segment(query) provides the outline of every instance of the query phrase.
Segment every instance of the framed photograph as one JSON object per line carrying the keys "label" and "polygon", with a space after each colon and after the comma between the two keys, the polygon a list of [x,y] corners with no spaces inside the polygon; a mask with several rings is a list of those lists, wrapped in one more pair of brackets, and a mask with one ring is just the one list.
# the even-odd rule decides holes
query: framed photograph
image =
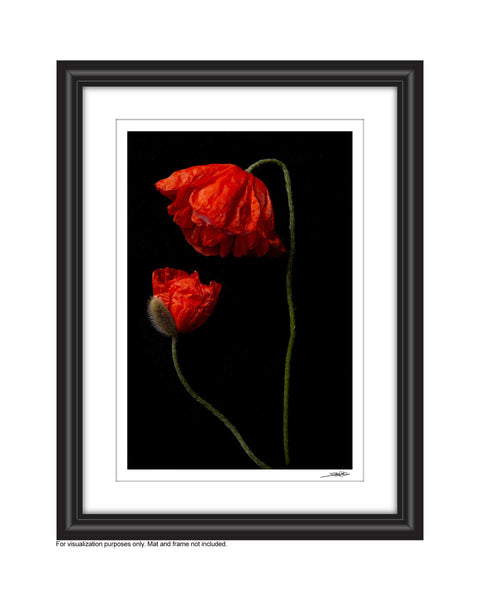
{"label": "framed photograph", "polygon": [[144,62],[58,61],[58,424],[57,539],[229,540],[234,539],[423,539],[423,65],[421,61],[367,62]]}

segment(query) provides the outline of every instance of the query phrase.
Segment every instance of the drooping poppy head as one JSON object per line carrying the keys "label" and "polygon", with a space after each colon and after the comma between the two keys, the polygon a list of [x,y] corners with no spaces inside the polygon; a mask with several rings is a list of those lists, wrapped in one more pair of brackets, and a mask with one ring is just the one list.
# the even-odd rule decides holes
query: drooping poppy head
{"label": "drooping poppy head", "polygon": [[261,180],[237,166],[230,164],[211,164],[196,166],[174,172],[171,176],[156,183],[156,189],[173,202],[168,207],[168,212],[183,231],[186,239],[199,253],[209,256],[218,255],[225,257],[233,251],[234,256],[278,256],[285,252],[283,244],[274,227],[274,213],[268,189]]}
{"label": "drooping poppy head", "polygon": [[153,295],[149,304],[149,314],[153,324],[157,330],[169,336],[176,337],[177,333],[188,333],[205,323],[215,308],[222,285],[212,280],[209,285],[202,284],[196,271],[192,275],[180,270],[167,267],[155,270],[152,275]]}

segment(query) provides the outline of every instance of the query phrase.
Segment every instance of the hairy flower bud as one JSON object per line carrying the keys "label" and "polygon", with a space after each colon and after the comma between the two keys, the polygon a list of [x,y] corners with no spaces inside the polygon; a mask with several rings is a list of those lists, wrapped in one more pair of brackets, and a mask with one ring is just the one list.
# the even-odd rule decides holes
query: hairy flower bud
{"label": "hairy flower bud", "polygon": [[148,307],[148,315],[153,325],[158,332],[170,337],[176,337],[178,333],[174,318],[163,302],[158,297],[154,296],[149,300]]}
{"label": "hairy flower bud", "polygon": [[[175,329],[175,334],[189,333],[205,323],[212,313],[216,305],[222,285],[214,281],[207,285],[201,283],[198,272],[191,274],[181,270],[167,267],[158,269],[152,273],[152,283],[154,298],[160,301],[161,305],[154,304],[155,318],[160,312],[161,329],[156,323],[157,317],[154,322],[157,329],[163,332],[165,328],[163,324],[164,320],[163,311],[167,311],[168,316],[173,318]],[[172,328],[168,326],[166,335],[171,335]]]}

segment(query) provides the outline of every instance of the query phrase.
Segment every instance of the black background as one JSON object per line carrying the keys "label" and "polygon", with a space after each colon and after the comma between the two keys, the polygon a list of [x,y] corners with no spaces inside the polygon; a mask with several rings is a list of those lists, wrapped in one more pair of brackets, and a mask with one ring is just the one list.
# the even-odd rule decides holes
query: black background
{"label": "black background", "polygon": [[[276,258],[205,257],[193,250],[167,212],[169,201],[154,188],[155,182],[189,166],[213,163],[232,163],[244,168],[262,158],[276,158],[286,163],[291,175],[296,223],[296,251],[293,274],[293,291],[298,325],[292,363],[290,401],[290,468],[352,469],[352,286],[352,141],[350,132],[128,132],[128,469],[256,468],[227,428],[186,393],[177,377],[171,359],[171,341],[154,330],[147,317],[146,306],[152,291],[151,279],[154,269],[167,266],[191,272],[197,270],[203,283],[215,280],[223,285],[215,311],[203,326],[178,340],[179,365],[192,388],[227,416],[240,432],[254,453],[273,468],[284,468],[282,429],[284,360],[289,337],[289,321],[285,287],[287,255]],[[264,165],[253,172],[268,186],[275,211],[275,227],[288,249],[288,208],[282,170],[274,165]]]}

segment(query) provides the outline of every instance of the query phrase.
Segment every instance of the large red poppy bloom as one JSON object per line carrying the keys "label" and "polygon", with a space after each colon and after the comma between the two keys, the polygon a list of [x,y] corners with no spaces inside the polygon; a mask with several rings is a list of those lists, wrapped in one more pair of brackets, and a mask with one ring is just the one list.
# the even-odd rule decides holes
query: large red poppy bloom
{"label": "large red poppy bloom", "polygon": [[172,201],[168,208],[168,213],[174,217],[174,221],[181,227],[187,241],[201,254],[227,256],[232,252],[237,257],[249,255],[264,256],[278,256],[286,251],[282,242],[274,228],[274,213],[268,190],[264,183],[253,175],[232,164],[211,164],[196,166],[174,172],[171,176],[156,183],[156,189]]}
{"label": "large red poppy bloom", "polygon": [[176,328],[179,333],[188,333],[205,323],[215,308],[222,285],[212,280],[209,285],[202,284],[196,271],[192,275],[180,270],[167,267],[155,270],[152,276],[153,293],[155,298],[159,299],[172,315],[175,322]]}

